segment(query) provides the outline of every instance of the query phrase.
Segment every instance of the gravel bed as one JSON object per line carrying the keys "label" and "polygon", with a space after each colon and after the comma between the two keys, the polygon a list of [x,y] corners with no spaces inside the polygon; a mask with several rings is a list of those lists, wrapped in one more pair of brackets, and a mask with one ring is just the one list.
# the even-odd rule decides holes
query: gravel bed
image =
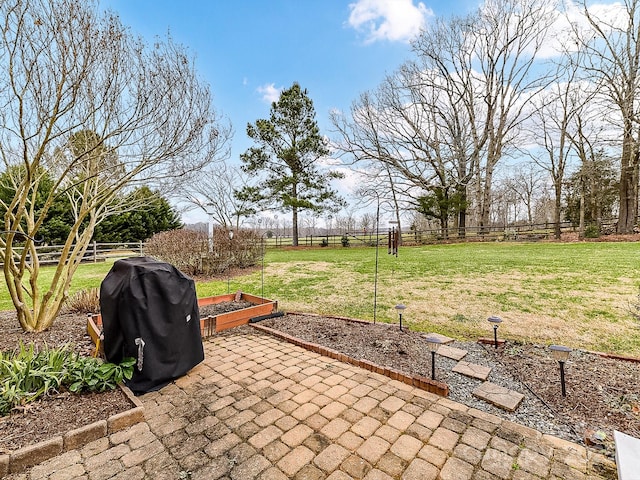
{"label": "gravel bed", "polygon": [[486,380],[518,392],[524,394],[524,399],[515,412],[508,412],[473,396],[472,391],[483,382],[451,371],[458,361],[437,355],[436,360],[438,379],[448,384],[450,389],[449,398],[453,400],[466,405],[518,423],[534,429],[572,441],[579,441],[581,436],[571,425],[565,422],[560,418],[522,382],[515,378],[504,366],[497,364],[492,354],[487,352],[487,348],[491,348],[475,342],[464,342],[455,341],[450,346],[466,350],[467,354],[463,359],[464,361],[493,368]]}

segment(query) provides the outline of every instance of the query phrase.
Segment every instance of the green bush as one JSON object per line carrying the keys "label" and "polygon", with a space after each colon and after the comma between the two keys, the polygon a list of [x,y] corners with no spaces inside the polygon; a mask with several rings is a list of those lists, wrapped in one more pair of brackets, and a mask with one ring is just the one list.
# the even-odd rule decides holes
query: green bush
{"label": "green bush", "polygon": [[600,236],[600,230],[598,226],[594,224],[590,224],[585,227],[584,233],[584,237],[587,238],[599,238]]}
{"label": "green bush", "polygon": [[36,351],[33,344],[26,346],[21,343],[15,352],[0,352],[0,415],[6,415],[15,407],[30,403],[47,394],[60,391],[65,388],[74,393],[85,391],[103,391],[116,388],[117,384],[132,377],[135,360],[130,358],[126,359],[119,365],[104,363],[99,359],[81,356],[66,347]]}
{"label": "green bush", "polygon": [[347,235],[346,234],[342,236],[341,241],[343,247],[349,247],[350,245],[349,239]]}

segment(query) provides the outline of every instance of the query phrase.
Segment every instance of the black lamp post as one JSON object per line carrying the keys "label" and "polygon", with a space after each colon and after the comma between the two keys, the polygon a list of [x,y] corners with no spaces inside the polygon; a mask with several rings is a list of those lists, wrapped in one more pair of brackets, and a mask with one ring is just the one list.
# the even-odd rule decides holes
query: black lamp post
{"label": "black lamp post", "polygon": [[432,380],[435,380],[435,354],[439,347],[442,342],[440,338],[433,336],[427,336],[426,339],[428,348],[431,353],[431,365],[432,369],[431,376]]}
{"label": "black lamp post", "polygon": [[403,312],[406,308],[407,307],[403,304],[397,304],[395,307],[396,311],[398,312],[399,318],[399,328],[401,332],[402,330],[402,318]]}
{"label": "black lamp post", "polygon": [[552,345],[549,347],[553,358],[559,362],[560,370],[561,384],[562,396],[566,397],[565,375],[564,370],[564,365],[569,356],[572,349],[568,347],[560,345]]}
{"label": "black lamp post", "polygon": [[488,318],[488,321],[493,325],[494,335],[494,346],[497,350],[498,347],[497,330],[500,323],[502,323],[502,319],[496,316],[492,316]]}

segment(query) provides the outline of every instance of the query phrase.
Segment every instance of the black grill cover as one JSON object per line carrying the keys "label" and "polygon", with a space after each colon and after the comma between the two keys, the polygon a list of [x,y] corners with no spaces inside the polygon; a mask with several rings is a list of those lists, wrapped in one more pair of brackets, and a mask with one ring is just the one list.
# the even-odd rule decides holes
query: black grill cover
{"label": "black grill cover", "polygon": [[186,373],[205,358],[201,338],[199,313],[194,281],[173,266],[148,257],[117,260],[100,286],[100,303],[104,334],[103,346],[106,358],[109,362],[118,363],[128,356],[137,359],[132,379],[125,382],[134,393],[139,394],[158,389]]}

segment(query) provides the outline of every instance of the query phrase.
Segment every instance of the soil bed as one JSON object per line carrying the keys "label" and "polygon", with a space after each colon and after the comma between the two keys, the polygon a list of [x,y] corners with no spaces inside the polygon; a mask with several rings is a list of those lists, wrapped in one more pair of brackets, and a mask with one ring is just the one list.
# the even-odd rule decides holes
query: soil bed
{"label": "soil bed", "polygon": [[238,301],[225,302],[203,306],[199,308],[200,317],[203,318],[207,316],[216,316],[220,314],[247,308],[254,306],[254,304],[245,300]]}
{"label": "soil bed", "polygon": [[[65,392],[60,392],[19,408],[9,415],[0,418],[0,455],[53,437],[100,420],[106,420],[109,416],[131,409],[133,405],[120,389],[99,393],[88,393],[76,395]],[[37,334],[23,332],[17,322],[15,311],[0,312],[0,351],[13,351],[20,341],[26,345],[32,343],[38,348],[48,347],[55,348],[66,345],[82,355],[89,356],[95,348],[86,332],[86,315],[70,314],[60,315],[49,330]]]}
{"label": "soil bed", "polygon": [[[454,342],[451,346],[469,351],[463,360],[493,368],[487,380],[524,394],[525,399],[515,412],[509,413],[474,397],[471,391],[483,382],[452,372],[457,361],[436,355],[436,379],[448,383],[450,390],[449,398],[467,405],[568,440],[584,444],[586,435],[591,446],[613,456],[613,429],[640,438],[640,363],[612,359],[581,351],[573,351],[565,366],[567,395],[564,399],[561,395],[558,363],[551,358],[547,347],[509,342],[497,349],[474,342]],[[397,369],[408,373],[431,377],[431,356],[423,333],[400,330],[397,325],[361,323],[308,315],[292,314],[265,321],[261,324],[314,343],[337,350],[357,359],[365,359],[386,367]]]}

